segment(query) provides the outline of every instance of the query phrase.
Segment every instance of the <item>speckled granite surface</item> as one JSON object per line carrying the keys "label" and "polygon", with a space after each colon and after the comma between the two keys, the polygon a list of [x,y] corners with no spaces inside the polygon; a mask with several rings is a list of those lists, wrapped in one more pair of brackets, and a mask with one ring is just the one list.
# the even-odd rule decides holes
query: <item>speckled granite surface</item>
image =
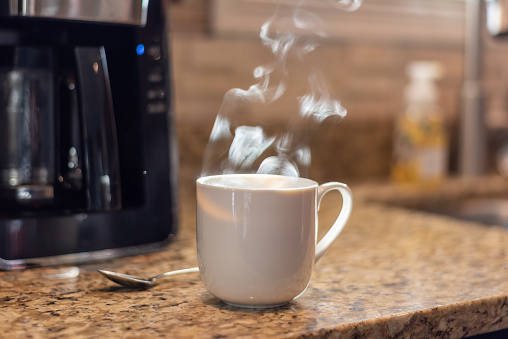
{"label": "speckled granite surface", "polygon": [[[364,201],[367,196],[387,197],[391,195],[400,198],[404,194],[389,187],[366,186],[353,188],[356,204],[350,222],[343,233],[317,265],[308,289],[301,297],[283,307],[267,310],[237,309],[222,303],[207,293],[197,274],[167,278],[151,290],[135,291],[115,286],[97,273],[94,269],[101,268],[148,276],[168,270],[196,266],[193,193],[182,193],[182,227],[177,240],[163,252],[81,266],[77,277],[63,277],[78,272],[78,268],[66,267],[37,269],[18,272],[0,272],[0,335],[11,338],[46,337],[140,337],[189,337],[210,338],[247,336],[262,337],[283,337],[398,338],[461,337],[508,328],[508,232],[503,229],[478,225]],[[333,195],[324,203],[320,212],[321,223],[326,224],[332,218],[330,205],[335,203]]]}

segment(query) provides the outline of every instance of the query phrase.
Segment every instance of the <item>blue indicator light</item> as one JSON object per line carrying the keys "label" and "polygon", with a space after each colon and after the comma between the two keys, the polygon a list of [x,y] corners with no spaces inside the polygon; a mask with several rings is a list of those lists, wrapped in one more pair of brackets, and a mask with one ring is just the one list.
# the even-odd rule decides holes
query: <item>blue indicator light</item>
{"label": "blue indicator light", "polygon": [[140,44],[136,46],[136,53],[141,56],[142,55],[144,54],[145,50],[145,46],[142,44]]}

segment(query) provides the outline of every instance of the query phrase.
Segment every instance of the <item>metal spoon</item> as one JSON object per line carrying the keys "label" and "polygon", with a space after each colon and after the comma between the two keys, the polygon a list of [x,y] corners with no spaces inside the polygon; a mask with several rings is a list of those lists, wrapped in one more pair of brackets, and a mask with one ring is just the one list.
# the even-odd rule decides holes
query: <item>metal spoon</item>
{"label": "metal spoon", "polygon": [[157,280],[164,277],[172,276],[186,273],[190,273],[199,272],[199,267],[194,267],[192,268],[184,269],[163,273],[147,279],[141,278],[135,276],[103,270],[97,270],[107,278],[112,281],[120,285],[133,288],[148,288],[154,286]]}

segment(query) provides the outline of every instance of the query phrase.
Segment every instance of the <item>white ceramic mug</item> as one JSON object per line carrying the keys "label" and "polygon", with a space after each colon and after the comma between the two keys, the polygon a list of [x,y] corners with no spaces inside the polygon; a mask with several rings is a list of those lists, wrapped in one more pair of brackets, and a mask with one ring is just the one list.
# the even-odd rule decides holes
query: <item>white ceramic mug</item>
{"label": "white ceramic mug", "polygon": [[[292,300],[304,292],[309,282],[314,265],[337,237],[345,225],[350,215],[352,207],[352,193],[345,184],[333,182],[321,185],[309,179],[275,175],[253,174],[227,174],[223,175],[203,177],[197,180],[197,247],[199,266],[201,277],[208,291],[213,295],[229,304],[242,307],[274,307],[282,305]],[[317,210],[322,197],[331,190],[338,190],[343,198],[341,211],[332,227],[317,245]]]}

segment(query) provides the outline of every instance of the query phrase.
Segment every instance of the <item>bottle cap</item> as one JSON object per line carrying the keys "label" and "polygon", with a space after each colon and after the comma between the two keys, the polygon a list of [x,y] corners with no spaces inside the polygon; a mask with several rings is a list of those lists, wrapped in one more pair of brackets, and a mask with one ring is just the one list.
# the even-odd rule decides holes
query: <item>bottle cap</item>
{"label": "bottle cap", "polygon": [[408,64],[406,68],[406,72],[410,79],[410,81],[405,90],[405,98],[407,103],[433,103],[437,100],[438,94],[434,81],[442,77],[444,72],[442,65],[436,61],[413,61]]}

